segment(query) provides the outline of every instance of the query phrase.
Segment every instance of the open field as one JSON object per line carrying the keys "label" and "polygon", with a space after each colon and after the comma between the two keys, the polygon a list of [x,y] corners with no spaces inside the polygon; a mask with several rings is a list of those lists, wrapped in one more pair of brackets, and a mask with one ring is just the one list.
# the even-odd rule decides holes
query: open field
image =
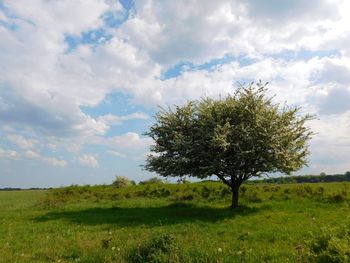
{"label": "open field", "polygon": [[[240,194],[240,208],[236,211],[232,211],[227,208],[230,204],[230,192],[221,183],[196,183],[194,184],[170,185],[166,184],[133,186],[122,189],[107,186],[89,187],[72,187],[48,191],[22,191],[0,192],[0,262],[166,262],[308,262],[312,260],[308,255],[308,242],[325,228],[330,229],[350,226],[350,183],[262,185],[243,185]],[[349,244],[344,243],[344,252]]]}

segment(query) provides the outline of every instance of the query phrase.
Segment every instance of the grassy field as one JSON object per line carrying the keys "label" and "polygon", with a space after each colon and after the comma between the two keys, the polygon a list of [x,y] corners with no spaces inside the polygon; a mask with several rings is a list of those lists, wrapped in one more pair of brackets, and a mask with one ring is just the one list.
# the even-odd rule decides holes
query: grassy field
{"label": "grassy field", "polygon": [[[72,187],[48,191],[22,191],[0,192],[0,262],[280,262],[322,262],[325,258],[313,258],[307,255],[310,251],[310,242],[315,242],[314,236],[339,227],[350,227],[350,183],[282,185],[243,185],[240,194],[240,208],[236,211],[229,210],[230,200],[230,192],[221,183],[196,183],[194,184],[172,185],[165,184],[132,186],[124,189],[118,189],[108,186],[86,187]],[[350,239],[350,229],[345,239],[337,238],[335,246],[344,253],[341,263],[346,261]],[[338,257],[332,261],[337,262]]]}

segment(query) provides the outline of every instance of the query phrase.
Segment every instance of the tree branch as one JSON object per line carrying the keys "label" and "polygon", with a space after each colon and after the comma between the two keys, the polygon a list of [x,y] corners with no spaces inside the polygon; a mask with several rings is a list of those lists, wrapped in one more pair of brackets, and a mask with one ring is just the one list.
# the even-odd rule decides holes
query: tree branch
{"label": "tree branch", "polygon": [[215,175],[221,180],[225,183],[223,184],[229,185],[227,186],[232,187],[232,182],[228,180],[226,180],[224,176],[219,174],[220,173],[215,173],[217,174],[213,174]]}

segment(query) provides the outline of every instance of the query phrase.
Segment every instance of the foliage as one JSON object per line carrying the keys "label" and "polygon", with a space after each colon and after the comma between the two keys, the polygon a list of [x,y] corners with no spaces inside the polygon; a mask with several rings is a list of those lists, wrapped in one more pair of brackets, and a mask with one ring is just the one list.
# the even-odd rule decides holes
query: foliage
{"label": "foliage", "polygon": [[177,249],[177,244],[175,239],[172,235],[168,234],[164,234],[153,238],[148,242],[143,244],[133,251],[132,252],[129,257],[129,262],[140,263],[155,262],[153,263],[162,262],[170,262],[169,258],[170,258],[171,254],[175,254]]}
{"label": "foliage", "polygon": [[306,241],[307,249],[307,256],[311,262],[326,263],[337,263],[350,262],[350,230],[349,226],[342,226],[344,227],[332,228],[323,228],[318,234],[312,233],[311,237]]}
{"label": "foliage", "polygon": [[281,107],[266,96],[266,86],[259,82],[256,86],[252,84],[247,86],[241,86],[235,94],[217,100],[208,98],[198,101],[191,101],[183,106],[176,106],[174,110],[162,110],[156,114],[156,122],[147,134],[155,141],[155,145],[151,147],[152,154],[148,156],[145,168],[150,171],[156,172],[162,176],[191,176],[204,179],[214,174],[232,189],[233,194],[232,203],[233,208],[237,207],[238,195],[238,189],[242,183],[252,177],[257,177],[270,172],[278,172],[289,173],[298,169],[305,165],[308,152],[307,142],[313,134],[305,124],[312,117],[308,115],[301,116],[298,108]]}
{"label": "foliage", "polygon": [[136,183],[130,180],[126,177],[122,176],[116,176],[116,177],[115,181],[111,184],[114,186],[118,188],[122,188],[130,186],[135,184]]}
{"label": "foliage", "polygon": [[[118,201],[126,199],[136,199],[145,198],[161,200],[162,199],[178,202],[176,201],[194,202],[198,201],[208,203],[215,201],[227,202],[231,197],[231,192],[229,188],[219,182],[199,182],[197,183],[175,184],[144,184],[132,186],[124,188],[116,188],[112,186],[72,186],[48,191],[45,197],[41,199],[40,204],[43,208],[52,209],[63,207],[70,203],[85,202],[87,201],[97,203],[106,201]],[[349,187],[349,183],[335,183],[331,184],[282,184],[278,185],[268,184],[245,184],[240,188],[239,193],[240,197],[243,202],[248,204],[257,203],[270,200],[282,201],[288,199],[308,199],[327,204],[334,203],[350,203]]]}
{"label": "foliage", "polygon": [[139,185],[140,183],[140,185],[153,184],[162,184],[163,182],[160,178],[154,177],[153,177],[149,179],[144,181],[140,181]]}

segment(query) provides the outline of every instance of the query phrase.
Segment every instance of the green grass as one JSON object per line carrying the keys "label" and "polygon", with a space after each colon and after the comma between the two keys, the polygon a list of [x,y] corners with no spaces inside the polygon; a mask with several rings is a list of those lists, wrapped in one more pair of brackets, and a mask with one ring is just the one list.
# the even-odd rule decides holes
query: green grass
{"label": "green grass", "polygon": [[[230,195],[222,184],[210,183],[196,183],[198,184],[134,186],[123,189],[117,189],[105,186],[91,187],[72,187],[50,191],[24,191],[0,192],[0,262],[143,262],[147,260],[155,262],[305,262],[305,241],[311,234],[319,233],[322,228],[349,225],[350,219],[350,183],[341,183],[298,185],[245,185],[241,192],[240,207],[237,211],[229,211]],[[164,251],[156,248],[164,245]]]}

